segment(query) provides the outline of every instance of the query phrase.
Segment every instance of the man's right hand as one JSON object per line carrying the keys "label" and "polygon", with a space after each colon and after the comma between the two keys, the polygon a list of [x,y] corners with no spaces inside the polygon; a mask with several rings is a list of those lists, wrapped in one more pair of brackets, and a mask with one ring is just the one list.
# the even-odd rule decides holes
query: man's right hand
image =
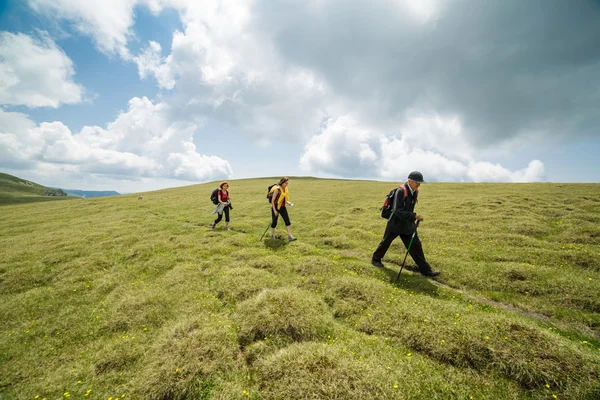
{"label": "man's right hand", "polygon": [[424,219],[422,215],[417,215],[416,217],[416,221],[423,221],[423,219]]}

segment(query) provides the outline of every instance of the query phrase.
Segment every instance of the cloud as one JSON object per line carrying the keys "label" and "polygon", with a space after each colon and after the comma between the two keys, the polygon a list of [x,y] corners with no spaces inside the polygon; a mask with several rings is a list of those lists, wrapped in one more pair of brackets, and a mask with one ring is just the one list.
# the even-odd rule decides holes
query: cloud
{"label": "cloud", "polygon": [[20,169],[38,165],[64,166],[70,172],[128,177],[167,178],[200,181],[229,177],[232,173],[231,167],[227,161],[215,156],[208,156],[198,153],[192,139],[197,126],[186,123],[169,123],[165,118],[166,105],[153,103],[145,97],[130,99],[128,110],[120,114],[115,121],[109,124],[106,129],[96,126],[86,126],[78,133],[71,132],[69,128],[60,122],[46,122],[36,125],[23,114],[0,111],[0,130],[1,168]]}
{"label": "cloud", "polygon": [[[499,165],[477,160],[457,148],[445,149],[439,151],[423,150],[414,139],[414,132],[406,132],[399,137],[386,135],[376,129],[363,127],[350,115],[328,120],[320,134],[313,137],[306,146],[300,161],[300,168],[310,173],[369,178],[380,178],[396,180],[405,180],[411,170],[419,170],[424,173],[428,180],[445,181],[501,182],[528,182],[544,180],[544,165],[540,160],[534,160],[524,169],[517,171],[511,171]],[[454,120],[448,120],[445,127],[442,118],[432,117],[428,120],[419,115],[409,126],[419,127],[424,126],[438,126],[437,130],[460,132],[462,127]],[[459,137],[458,142],[465,141]]]}
{"label": "cloud", "polygon": [[[29,0],[39,12],[55,10],[57,17],[88,24],[80,31],[93,37],[102,51],[116,53],[137,64],[141,79],[154,78],[163,90],[166,120],[195,124],[211,118],[267,145],[285,141],[307,146],[300,163],[304,169],[346,176],[402,177],[417,165],[427,167],[436,180],[533,180],[544,179],[543,162],[535,160],[521,171],[512,171],[481,158],[502,150],[505,155],[525,147],[529,148],[598,135],[600,88],[588,83],[600,81],[600,8],[593,2],[525,2],[512,0],[500,2],[426,0],[380,0],[365,7],[363,1],[347,0],[274,2],[262,0],[223,1],[145,0],[118,2],[111,10],[93,14],[94,6],[67,0]],[[147,6],[156,14],[170,6],[179,12],[183,30],[174,32],[170,55],[164,55],[158,43],[152,42],[139,54],[132,57],[127,49],[135,7]]]}
{"label": "cloud", "polygon": [[176,78],[173,92],[167,100],[177,112],[172,118],[182,119],[199,116],[215,119],[259,140],[267,143],[278,140],[298,141],[310,138],[325,115],[326,86],[310,70],[287,63],[271,46],[267,37],[262,37],[253,25],[251,2],[244,1],[234,2],[211,1],[202,4],[189,2],[181,12],[184,31],[174,33],[171,54],[161,62],[161,73],[154,73],[158,81],[164,88],[162,74]]}
{"label": "cloud", "polygon": [[139,0],[104,0],[101,6],[94,2],[74,0],[29,0],[28,3],[33,11],[57,20],[65,20],[70,22],[76,30],[83,34],[91,36],[98,49],[106,54],[117,54],[126,59],[130,57],[127,43],[132,34],[130,30],[134,20],[134,7]]}
{"label": "cloud", "polygon": [[532,160],[526,168],[512,172],[498,164],[494,164],[487,162],[473,162],[469,164],[468,175],[471,181],[480,182],[532,182],[542,180],[544,173],[544,166],[542,162],[538,160]]}
{"label": "cloud", "polygon": [[[309,139],[325,115],[325,100],[326,86],[311,70],[285,62],[271,45],[268,38],[254,27],[252,1],[235,1],[210,0],[202,3],[176,0],[143,0],[115,1],[102,7],[102,11],[97,13],[97,7],[90,3],[67,0],[29,0],[30,6],[36,11],[49,17],[73,23],[79,31],[94,38],[97,48],[107,54],[119,54],[123,59],[137,63],[140,79],[155,78],[159,87],[173,91],[164,98],[171,106],[171,119],[197,122],[206,118],[213,118],[254,137],[266,144],[279,139],[294,141]],[[151,40],[140,54],[132,55],[127,47],[128,41],[134,34],[131,29],[135,7],[146,5],[157,15],[163,8],[170,7],[178,10],[185,32],[174,32],[171,53],[163,58],[161,46]]]}
{"label": "cloud", "polygon": [[[402,1],[378,1],[365,8],[361,1],[334,0],[326,2],[297,2],[293,6],[257,1],[254,21],[271,40],[278,52],[289,62],[309,69],[326,82],[334,93],[345,98],[346,113],[351,112],[364,123],[381,125],[403,123],[406,110],[415,109],[427,113],[433,112],[443,115],[460,115],[469,142],[478,147],[488,147],[532,130],[541,130],[550,136],[565,138],[570,135],[592,135],[600,117],[595,111],[600,100],[600,89],[586,83],[600,80],[600,52],[596,44],[600,37],[600,8],[592,2],[573,5],[558,1],[546,4],[526,2],[432,1],[430,18],[417,18],[407,10],[415,3]],[[577,29],[572,29],[573,21],[577,21]]]}
{"label": "cloud", "polygon": [[369,130],[359,126],[355,120],[348,116],[344,116],[333,120],[329,120],[321,134],[314,136],[305,147],[305,152],[299,161],[302,169],[311,172],[322,172],[342,176],[374,177],[379,174],[378,163],[382,156],[382,143],[385,137],[378,133],[373,133]]}
{"label": "cloud", "polygon": [[176,81],[173,75],[173,71],[170,67],[171,60],[170,56],[163,60],[161,53],[161,47],[159,43],[150,40],[148,47],[139,55],[133,58],[138,66],[139,75],[141,79],[145,79],[151,76],[155,76],[159,87],[166,89],[172,89],[175,85]]}
{"label": "cloud", "polygon": [[[317,131],[322,118],[351,114],[364,123],[383,127],[406,123],[406,110],[461,117],[465,136],[473,146],[480,148],[492,147],[511,139],[537,131],[554,138],[594,135],[599,121],[597,106],[600,101],[600,88],[585,83],[600,80],[600,8],[593,2],[581,2],[574,6],[561,1],[539,3],[512,1],[498,2],[426,0],[382,0],[365,7],[361,0],[343,0],[291,2],[209,0],[201,3],[181,0],[111,0],[100,10],[92,3],[69,0],[29,0],[31,7],[41,13],[72,21],[79,31],[93,37],[102,52],[116,52],[137,63],[142,79],[153,75],[161,88],[176,89],[172,101],[182,115],[203,115],[223,121],[264,139],[284,138],[302,141]],[[163,59],[158,43],[152,43],[139,55],[131,57],[127,48],[136,7],[147,6],[156,14],[168,6],[178,10],[185,32],[174,32],[172,53]],[[572,21],[577,21],[577,29],[572,29]]]}
{"label": "cloud", "polygon": [[[600,117],[596,111],[600,98],[600,88],[584,83],[600,80],[600,52],[595,44],[600,38],[600,11],[596,5],[582,3],[575,7],[559,2],[539,7],[531,3],[510,1],[498,3],[397,0],[375,2],[365,9],[363,2],[352,0],[334,0],[326,2],[236,2],[212,1],[201,4],[165,0],[160,5],[178,7],[185,30],[174,34],[172,54],[162,59],[151,43],[145,54],[151,61],[140,67],[140,74],[153,74],[161,87],[175,90],[171,100],[183,114],[208,116],[230,124],[245,132],[262,138],[306,141],[317,131],[322,118],[353,114],[361,123],[387,130],[413,122],[413,113],[453,116],[461,121],[463,138],[471,149],[489,149],[535,135],[559,141],[569,137],[594,135]],[[578,20],[578,29],[571,29],[568,22]],[[473,13],[463,13],[466,7]]]}
{"label": "cloud", "polygon": [[63,104],[70,104],[82,102],[83,90],[81,86],[73,82],[74,68],[71,60],[44,32],[40,32],[37,38],[23,34],[15,34],[7,32],[0,32],[0,104],[11,105],[24,105],[30,107],[51,107],[55,108]]}
{"label": "cloud", "polygon": [[35,128],[36,124],[28,118],[24,113],[6,112],[0,109],[0,163],[4,167],[8,168],[23,169],[34,165],[30,158],[31,154],[28,147],[24,146],[23,139],[23,134],[31,129]]}

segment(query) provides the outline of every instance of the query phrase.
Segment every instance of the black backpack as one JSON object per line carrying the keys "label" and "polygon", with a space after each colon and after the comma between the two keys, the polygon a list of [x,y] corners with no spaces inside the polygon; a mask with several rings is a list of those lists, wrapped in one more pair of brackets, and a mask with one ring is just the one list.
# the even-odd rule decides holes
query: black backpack
{"label": "black backpack", "polygon": [[[395,207],[395,200],[397,193],[398,189],[402,188],[404,192],[404,199],[408,198],[408,190],[404,184],[399,187],[392,189],[386,197],[383,206],[380,208],[381,212],[381,217],[386,219],[390,219],[394,211]],[[416,197],[417,192],[415,192]]]}
{"label": "black backpack", "polygon": [[273,191],[272,193],[271,190],[274,186],[277,186],[277,184],[273,184],[273,185],[268,186],[267,198],[270,205],[272,202]]}
{"label": "black backpack", "polygon": [[211,200],[213,204],[217,205],[219,202],[218,197],[218,193],[220,190],[220,188],[217,188],[213,190],[211,194],[210,199]]}

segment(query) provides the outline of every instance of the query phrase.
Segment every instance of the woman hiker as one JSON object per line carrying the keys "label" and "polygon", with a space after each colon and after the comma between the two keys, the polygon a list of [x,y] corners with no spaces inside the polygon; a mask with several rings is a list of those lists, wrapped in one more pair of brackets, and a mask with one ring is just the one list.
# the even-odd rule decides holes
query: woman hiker
{"label": "woman hiker", "polygon": [[217,208],[213,213],[217,213],[218,217],[211,226],[211,229],[214,229],[217,224],[221,221],[224,213],[225,217],[226,224],[225,229],[230,231],[229,225],[230,219],[229,215],[229,211],[231,207],[230,201],[230,197],[228,191],[229,185],[227,181],[224,181],[219,184],[220,189],[217,194],[218,198]]}
{"label": "woman hiker", "polygon": [[289,180],[288,176],[280,179],[279,183],[271,188],[271,213],[272,217],[271,232],[271,239],[275,239],[275,229],[277,225],[279,215],[281,215],[286,226],[289,241],[291,242],[297,240],[292,234],[291,228],[291,224],[286,206],[286,204],[292,206],[294,205],[289,200],[289,192],[288,190]]}

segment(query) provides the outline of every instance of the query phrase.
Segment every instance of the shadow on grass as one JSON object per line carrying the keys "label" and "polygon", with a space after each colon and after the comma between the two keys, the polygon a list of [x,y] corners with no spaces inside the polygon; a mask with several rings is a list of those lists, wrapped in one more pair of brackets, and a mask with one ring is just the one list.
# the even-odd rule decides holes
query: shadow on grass
{"label": "shadow on grass", "polygon": [[[243,229],[242,229],[231,227],[227,230],[225,226],[221,226],[217,225],[214,229],[209,225],[207,230],[210,231],[214,232],[235,233],[247,233],[247,231]],[[199,223],[198,226],[201,226],[204,225]]]}
{"label": "shadow on grass", "polygon": [[265,240],[264,241],[264,245],[271,250],[277,251],[280,250],[286,246],[287,246],[288,242],[287,240],[279,239],[277,238],[273,239],[269,238]]}
{"label": "shadow on grass", "polygon": [[[429,281],[429,279],[421,275],[417,272],[411,273],[417,269],[413,266],[405,266],[398,278],[398,271],[400,270],[400,266],[396,267],[398,268],[392,269],[385,267],[381,269],[388,275],[391,284],[403,289],[422,293],[427,295],[436,297],[439,296],[438,287]],[[398,280],[396,281],[397,276]]]}

